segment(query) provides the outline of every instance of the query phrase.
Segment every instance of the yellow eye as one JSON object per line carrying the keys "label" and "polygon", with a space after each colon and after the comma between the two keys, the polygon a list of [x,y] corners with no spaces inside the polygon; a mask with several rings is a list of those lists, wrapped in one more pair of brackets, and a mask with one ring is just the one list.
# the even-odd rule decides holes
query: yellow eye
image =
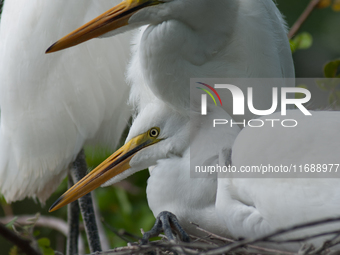
{"label": "yellow eye", "polygon": [[160,133],[159,128],[151,128],[149,131],[149,136],[153,138],[155,138],[159,136],[159,131]]}

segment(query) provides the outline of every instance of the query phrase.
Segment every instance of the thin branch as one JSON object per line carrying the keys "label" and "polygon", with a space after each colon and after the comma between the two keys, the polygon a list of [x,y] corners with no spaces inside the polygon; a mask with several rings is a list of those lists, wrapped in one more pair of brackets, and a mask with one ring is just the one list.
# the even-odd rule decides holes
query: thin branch
{"label": "thin branch", "polygon": [[[35,226],[40,227],[45,227],[53,229],[61,233],[66,237],[67,237],[68,231],[68,226],[66,222],[60,219],[53,217],[43,216],[39,216],[35,224]],[[20,215],[22,216],[17,216],[17,218],[15,222],[15,225],[19,224],[21,225],[25,225],[29,224],[28,220],[33,218],[37,216],[33,215]],[[78,249],[80,254],[84,254],[85,246],[83,239],[79,235],[78,244]],[[7,217],[0,218],[0,223],[5,224],[9,223],[14,217],[7,216]]]}
{"label": "thin branch", "polygon": [[323,245],[319,248],[317,249],[313,252],[310,254],[319,254],[324,251],[334,246],[335,246],[340,243],[339,236],[340,238],[340,233],[331,239],[323,243]]}
{"label": "thin branch", "polygon": [[[120,231],[114,228],[105,221],[104,220],[103,218],[102,221],[108,229],[116,235],[121,239],[126,242],[131,242],[131,239],[126,238],[124,234],[126,233],[123,233],[123,235]],[[137,240],[141,239],[139,238],[135,239]]]}
{"label": "thin branch", "polygon": [[[113,227],[102,218],[101,220],[107,228],[121,239],[126,242],[128,243],[133,241],[137,241],[141,239],[143,238],[139,236],[137,236],[128,232],[123,229],[124,230],[118,230]],[[134,239],[132,240],[127,238],[125,237],[130,237]]]}
{"label": "thin branch", "polygon": [[281,241],[277,241],[271,240],[273,238],[281,235],[286,233],[293,232],[300,229],[316,226],[323,224],[340,221],[340,217],[336,217],[338,218],[331,218],[323,220],[306,223],[283,229],[277,231],[259,238],[250,239],[242,241],[226,246],[215,249],[210,251],[205,254],[210,255],[212,255],[230,252],[242,247],[244,247],[255,243],[271,241],[272,242],[282,243]]}
{"label": "thin branch", "polygon": [[[40,216],[35,225],[35,226],[42,227],[46,227],[57,230],[65,236],[67,236],[67,229],[68,227],[65,221],[62,220],[54,217]],[[17,216],[17,218],[15,222],[17,224],[23,225],[27,225],[28,224],[28,220],[33,218],[36,216],[32,215],[20,215],[22,216]],[[0,218],[0,223],[6,224],[10,222],[15,217],[11,216],[7,216],[7,217]]]}
{"label": "thin branch", "polygon": [[310,240],[310,239],[314,239],[320,237],[331,235],[336,235],[340,233],[340,228],[339,230],[331,231],[317,234],[306,236],[299,238],[292,239],[278,240],[266,240],[266,242],[277,243],[275,244],[286,243],[298,243]]}
{"label": "thin branch", "polygon": [[10,230],[4,225],[0,223],[0,235],[1,235],[6,239],[13,243],[15,245],[22,251],[28,255],[41,255],[41,253],[33,248],[30,244],[31,242],[30,240],[24,239],[19,236],[12,231]]}
{"label": "thin branch", "polygon": [[[248,245],[247,247],[257,250],[266,252],[270,252],[278,254],[281,254],[294,255],[295,253],[284,251],[277,250],[273,249],[266,248],[252,245]],[[231,243],[236,243],[237,241],[230,239],[219,236],[201,228],[198,226],[196,226],[197,229],[205,233],[210,234],[208,235],[217,239]]]}
{"label": "thin branch", "polygon": [[215,234],[208,231],[199,227],[200,226],[195,223],[191,222],[189,223],[193,224],[196,228],[197,229],[209,235],[210,236],[215,238],[226,242],[233,243],[235,242],[235,240],[226,238]]}
{"label": "thin branch", "polygon": [[290,30],[288,34],[288,38],[291,39],[298,31],[304,22],[305,22],[312,12],[316,7],[319,4],[320,0],[311,0],[311,1],[305,10],[298,19],[295,23]]}

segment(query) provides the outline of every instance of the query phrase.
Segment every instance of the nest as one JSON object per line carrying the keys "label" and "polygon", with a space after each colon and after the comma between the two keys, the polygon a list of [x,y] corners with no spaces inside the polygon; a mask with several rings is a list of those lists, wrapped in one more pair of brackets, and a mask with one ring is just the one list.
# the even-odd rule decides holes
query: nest
{"label": "nest", "polygon": [[[162,240],[150,242],[148,245],[140,245],[136,242],[134,243],[128,243],[128,246],[116,248],[108,251],[93,253],[97,255],[110,255],[143,254],[205,254],[209,255],[226,254],[241,255],[260,254],[307,255],[314,255],[318,254],[327,255],[331,255],[340,254],[339,248],[334,246],[340,245],[340,230],[314,234],[307,236],[291,239],[285,239],[284,236],[292,232],[337,222],[340,222],[340,218],[331,218],[323,220],[316,221],[283,229],[277,231],[259,238],[243,240],[234,240],[222,237],[205,230],[196,225],[197,230],[201,231],[204,237],[190,236],[191,243],[175,242],[169,242],[165,236],[161,236]],[[319,247],[315,247],[312,243],[314,238],[326,237],[326,241]],[[300,249],[294,252],[278,248],[266,248],[269,247],[288,247],[291,245],[300,246]],[[120,233],[121,237],[125,233]]]}

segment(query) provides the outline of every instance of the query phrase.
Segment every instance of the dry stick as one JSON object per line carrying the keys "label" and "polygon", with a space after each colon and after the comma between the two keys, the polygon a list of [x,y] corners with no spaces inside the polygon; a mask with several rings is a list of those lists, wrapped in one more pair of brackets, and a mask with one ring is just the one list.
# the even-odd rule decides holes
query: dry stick
{"label": "dry stick", "polygon": [[[182,248],[186,249],[184,251],[180,251],[176,250],[177,254],[199,254],[199,251],[196,251],[196,249],[205,249],[205,250],[209,249],[216,248],[216,245],[210,245],[198,243],[197,244],[191,243],[182,243],[176,244],[168,242],[156,241],[150,243],[146,245],[141,246],[135,243],[132,245],[126,247],[122,247],[116,248],[112,250],[102,252],[92,253],[96,255],[119,254],[140,254],[142,251],[143,253],[157,249],[167,251],[171,250],[175,250],[175,248]],[[122,252],[117,254],[116,252]]]}
{"label": "dry stick", "polygon": [[306,20],[319,3],[321,1],[319,0],[311,0],[311,1],[305,10],[298,19],[295,23],[290,30],[288,34],[288,38],[290,39],[295,35],[302,25]]}
{"label": "dry stick", "polygon": [[[272,252],[277,254],[281,254],[294,255],[295,253],[283,251],[272,249],[262,247],[251,245],[246,245],[250,248],[251,248],[262,251],[268,252]],[[196,227],[197,229],[203,232],[208,234],[213,237],[217,239],[219,239],[223,241],[231,242],[232,243],[236,243],[236,241],[234,240],[225,238],[212,233],[201,228],[197,226]]]}
{"label": "dry stick", "polygon": [[33,248],[30,244],[31,243],[29,240],[25,239],[22,238],[9,229],[4,225],[0,223],[0,235],[1,235],[6,239],[8,240],[21,249],[21,251],[22,251],[28,255],[41,255],[41,253]]}
{"label": "dry stick", "polygon": [[136,242],[137,241],[141,239],[141,237],[134,235],[124,230],[121,233],[121,230],[118,230],[113,227],[110,225],[102,218],[101,221],[109,230],[115,234],[124,241],[128,242],[126,243],[132,242],[131,238],[130,240],[125,237],[126,236],[133,238]]}
{"label": "dry stick", "polygon": [[[323,220],[311,222],[304,224],[302,224],[287,228],[279,230],[273,233],[264,236],[259,238],[245,240],[226,246],[215,249],[212,250],[204,254],[211,255],[212,255],[224,253],[233,251],[239,248],[244,247],[251,244],[262,242],[266,242],[271,241],[270,239],[281,235],[287,233],[295,231],[301,229],[316,226],[323,224],[334,222],[338,222],[340,221],[340,217],[335,217],[337,218],[331,218]],[[283,243],[280,241],[274,241],[272,242]]]}
{"label": "dry stick", "polygon": [[333,238],[332,239],[325,242],[324,243],[321,247],[317,249],[313,252],[310,254],[319,254],[323,251],[327,250],[327,249],[332,247],[338,244],[339,244],[339,240],[340,234],[337,235]]}
{"label": "dry stick", "polygon": [[323,233],[311,235],[299,238],[294,239],[280,240],[266,240],[266,242],[279,244],[284,243],[305,242],[304,241],[321,237],[329,235],[336,235],[340,233],[340,230],[334,230],[336,231],[323,232]]}

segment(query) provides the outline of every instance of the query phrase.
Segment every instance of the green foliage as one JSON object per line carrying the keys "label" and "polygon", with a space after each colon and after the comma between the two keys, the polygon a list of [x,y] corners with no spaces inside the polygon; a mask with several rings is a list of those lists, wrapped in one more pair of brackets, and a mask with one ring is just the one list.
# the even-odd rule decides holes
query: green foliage
{"label": "green foliage", "polygon": [[[110,225],[118,230],[123,229],[135,235],[141,236],[140,229],[149,230],[152,226],[155,220],[153,215],[148,206],[146,196],[146,187],[148,175],[148,171],[142,171],[133,175],[121,184],[105,188],[98,188],[95,193],[102,218]],[[337,52],[330,52],[330,38],[337,39],[334,29],[330,29],[338,26],[338,20],[330,10],[317,11],[307,20],[306,24],[302,27],[303,31],[309,31],[311,34],[305,32],[297,34],[290,42],[292,51],[305,50],[301,51],[303,60],[295,62],[297,68],[301,66],[310,71],[309,65],[312,61],[305,56],[313,55],[313,62],[322,65],[325,59],[317,59],[318,55],[310,54],[313,50],[317,51],[317,49],[311,49],[314,40],[319,49],[328,49],[327,54],[319,54],[330,58],[334,58],[338,57]],[[46,203],[46,206],[42,206],[29,199],[15,203],[11,206],[15,215],[24,214],[33,214],[39,211],[42,215],[52,216],[66,220],[66,207],[52,213],[48,213],[48,207],[61,195],[67,190],[67,179],[65,179],[52,196]],[[334,78],[339,77],[339,59],[328,63],[324,69],[325,77],[333,78],[325,82],[328,79],[321,79],[318,83],[321,90],[329,92],[329,102],[340,104],[340,99],[339,85]],[[38,243],[44,255],[50,255],[54,253],[51,247],[57,247],[56,236],[56,232],[46,228],[33,229],[34,223],[34,219],[32,224],[24,230],[20,229],[24,236],[28,236],[38,238]],[[301,12],[309,1],[278,0],[280,9],[285,15],[290,26],[294,23]],[[95,148],[85,147],[86,158],[89,169],[93,169],[100,163],[110,155],[113,151],[101,148]],[[18,248],[7,242],[0,239],[0,254],[20,255],[23,254]],[[119,237],[107,228],[105,228],[108,237],[112,248],[126,245],[126,241],[121,240]],[[340,0],[322,0],[319,8],[327,8],[340,11]],[[6,202],[0,194],[0,205],[4,205]],[[14,218],[7,226],[12,227],[15,220]],[[300,97],[305,95],[296,93],[295,97]],[[0,206],[1,218],[4,214]],[[321,70],[321,66],[317,66],[316,70]],[[301,57],[295,54],[293,58]],[[327,33],[331,35],[325,39]],[[0,7],[3,2],[0,0]],[[312,71],[311,75],[315,75]],[[332,16],[332,19],[327,16]],[[317,75],[321,76],[320,72]]]}
{"label": "green foliage", "polygon": [[55,255],[55,254],[54,250],[50,247],[51,244],[49,239],[47,238],[41,238],[37,240],[38,245],[43,254],[44,255]]}
{"label": "green foliage", "polygon": [[324,67],[324,76],[327,78],[322,79],[318,79],[316,82],[318,87],[323,91],[329,92],[329,96],[328,100],[330,105],[335,106],[335,105],[339,106],[340,104],[340,59],[339,59],[328,62]]}
{"label": "green foliage", "polygon": [[304,32],[297,35],[290,40],[290,45],[292,53],[296,52],[298,50],[302,50],[307,49],[311,47],[313,43],[313,38],[311,34],[307,32]]}
{"label": "green foliage", "polygon": [[[154,223],[155,219],[147,204],[146,193],[146,185],[149,172],[144,170],[135,174],[118,186],[113,186],[97,189],[95,193],[100,211],[101,215],[105,222],[114,228],[118,231],[123,230],[138,236],[141,237],[140,227],[146,230],[151,228]],[[111,243],[112,247],[127,245],[125,241],[107,228],[107,235]]]}
{"label": "green foliage", "polygon": [[[147,230],[153,226],[155,219],[147,204],[146,191],[147,179],[149,176],[147,169],[137,173],[115,186],[111,186],[104,188],[99,188],[95,190],[95,195],[103,220],[118,231],[122,230],[141,237],[140,227]],[[85,149],[86,159],[89,169],[93,169],[114,152],[110,151],[110,150],[98,147],[86,147]],[[107,235],[112,247],[126,246],[126,242],[110,230],[106,228]],[[120,147],[123,143],[121,141]]]}
{"label": "green foliage", "polygon": [[11,255],[23,255],[25,254],[21,252],[17,246],[13,246],[13,248],[12,246],[8,254]]}
{"label": "green foliage", "polygon": [[[305,98],[305,94],[301,93],[295,93],[295,97],[296,99],[300,99]],[[308,89],[308,87],[306,85],[302,84],[297,86],[295,86],[301,88]]]}
{"label": "green foliage", "polygon": [[321,90],[329,92],[329,94],[328,101],[331,106],[340,105],[340,89],[339,91],[340,85],[340,79],[338,78],[326,78],[324,79],[318,79],[316,82],[318,86]]}
{"label": "green foliage", "polygon": [[340,59],[332,61],[331,61],[326,64],[324,68],[324,74],[326,78],[340,78]]}

